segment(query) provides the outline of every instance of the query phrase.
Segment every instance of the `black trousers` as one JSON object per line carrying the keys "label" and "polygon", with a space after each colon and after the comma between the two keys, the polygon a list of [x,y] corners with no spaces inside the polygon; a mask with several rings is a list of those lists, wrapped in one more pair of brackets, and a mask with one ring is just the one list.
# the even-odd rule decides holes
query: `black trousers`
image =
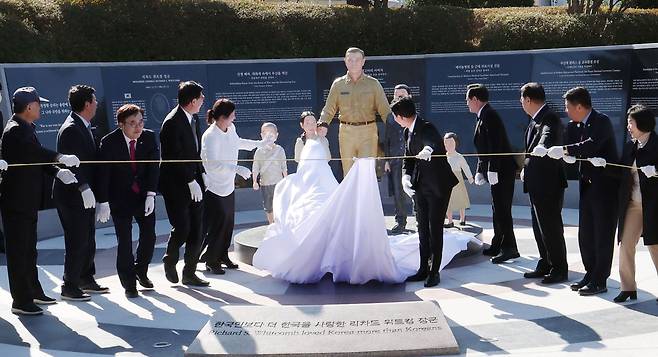
{"label": "black trousers", "polygon": [[395,205],[395,221],[399,224],[406,225],[407,217],[409,209],[409,201],[407,196],[402,187],[401,179],[402,177],[402,172],[401,161],[396,163],[396,160],[391,160],[390,167],[391,170],[388,175],[388,179],[390,180],[389,186],[393,194]]}
{"label": "black trousers", "polygon": [[563,204],[564,190],[558,192],[550,195],[529,193],[531,205],[531,210],[532,226],[540,257],[536,270],[559,275],[566,275],[568,271],[567,255],[565,242],[563,223],[561,213]]}
{"label": "black trousers", "polygon": [[441,263],[443,247],[443,219],[439,219],[445,217],[450,197],[450,192],[446,197],[438,196],[428,192],[424,192],[419,189],[415,193],[416,215],[420,244],[420,269],[427,269],[428,265],[428,261],[430,261],[430,273],[438,273]]}
{"label": "black trousers", "polygon": [[491,187],[493,219],[494,236],[492,239],[491,247],[495,250],[499,250],[505,253],[514,253],[518,252],[517,245],[513,229],[513,220],[511,211],[514,192],[515,174],[515,170],[499,171],[498,176],[499,182]]}
{"label": "black trousers", "polygon": [[231,244],[231,240],[234,227],[235,207],[235,192],[225,197],[220,196],[206,190],[205,197],[206,206],[204,212],[205,240],[205,244],[207,244],[206,257],[206,263],[215,264],[228,257],[228,250]]}
{"label": "black trousers", "polygon": [[0,252],[4,252],[5,250],[5,241],[4,234],[2,230],[0,230]]}
{"label": "black trousers", "polygon": [[96,247],[95,236],[95,209],[85,209],[82,205],[82,200],[77,200],[70,202],[61,199],[56,201],[56,207],[64,231],[65,247],[64,278],[64,287],[76,288],[94,281],[95,268],[94,261]]}
{"label": "black trousers", "polygon": [[605,190],[598,189],[594,190],[591,184],[580,181],[579,225],[578,239],[582,261],[586,271],[585,280],[600,285],[605,285],[610,274],[613,257],[615,235],[617,224],[617,213],[618,209],[617,198],[617,188],[613,185],[607,185]]}
{"label": "black trousers", "polygon": [[6,257],[10,291],[13,300],[15,304],[23,304],[32,302],[34,298],[42,296],[44,293],[38,278],[37,263],[37,251],[36,247],[37,239],[37,210],[30,212],[16,212],[2,208],[2,217],[4,226],[5,236]]}
{"label": "black trousers", "polygon": [[202,234],[201,235],[203,208],[203,202],[195,202],[191,199],[186,201],[174,200],[163,194],[169,221],[172,227],[170,234],[166,251],[162,261],[166,264],[177,264],[179,257],[179,250],[184,243],[186,246],[184,256],[185,265],[183,271],[183,275],[190,275],[195,273],[198,260]]}
{"label": "black trousers", "polygon": [[[118,243],[116,264],[118,275],[122,285],[126,289],[134,289],[136,286],[136,274],[146,274],[149,265],[152,259],[156,237],[155,232],[155,211],[148,216],[144,216],[144,197],[135,195],[134,202],[132,202],[133,209],[129,211],[118,212],[112,211],[112,216]],[[132,227],[133,217],[137,223],[139,228],[139,239],[136,251],[136,259],[133,254],[132,233]]]}

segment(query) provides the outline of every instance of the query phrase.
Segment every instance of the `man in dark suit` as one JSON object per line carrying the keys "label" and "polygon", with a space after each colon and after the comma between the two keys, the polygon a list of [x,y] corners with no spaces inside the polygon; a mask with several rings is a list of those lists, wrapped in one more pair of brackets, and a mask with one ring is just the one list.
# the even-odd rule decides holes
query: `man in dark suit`
{"label": "man in dark suit", "polygon": [[[88,293],[107,293],[109,289],[98,284],[94,278],[95,270],[94,259],[96,246],[95,241],[95,211],[96,201],[94,193],[96,174],[95,169],[97,165],[83,165],[73,170],[78,181],[75,185],[65,185],[55,180],[53,188],[53,196],[59,217],[64,231],[65,245],[64,280],[61,290],[61,299],[76,301],[86,301],[92,299]],[[72,111],[59,129],[57,137],[57,148],[59,152],[76,155],[83,161],[92,161],[97,159],[97,148],[91,128],[91,121],[95,116],[98,105],[95,94],[95,89],[86,85],[76,85],[71,87],[68,97]]]}
{"label": "man in dark suit", "polygon": [[617,222],[619,178],[617,170],[605,170],[607,162],[618,162],[618,157],[615,136],[610,119],[606,115],[593,110],[590,93],[583,86],[570,89],[564,95],[566,111],[570,120],[565,131],[565,146],[556,146],[549,148],[548,155],[553,158],[573,157],[588,160],[579,162],[579,180],[580,190],[579,213],[579,228],[578,237],[581,256],[586,272],[582,280],[572,285],[572,290],[578,291],[580,295],[594,295],[607,291],[606,281],[610,274],[613,256],[614,240]]}
{"label": "man in dark suit", "polygon": [[[516,241],[513,229],[513,220],[511,212],[517,163],[512,156],[478,156],[475,184],[482,185],[488,181],[491,187],[494,234],[490,248],[484,250],[483,254],[493,256],[492,263],[497,264],[520,256],[518,252]],[[474,135],[474,142],[477,153],[482,154],[508,153],[512,151],[502,119],[489,103],[489,94],[487,88],[481,84],[472,84],[467,87],[466,102],[470,112],[477,115],[477,122]]]}
{"label": "man in dark suit", "polygon": [[520,99],[523,109],[531,118],[525,133],[525,152],[532,153],[526,156],[521,176],[523,183],[524,192],[528,193],[531,205],[532,226],[540,257],[535,270],[524,274],[525,278],[543,278],[542,283],[551,284],[566,281],[568,277],[568,269],[563,224],[561,213],[565,188],[567,187],[566,175],[561,161],[554,160],[546,156],[549,147],[562,144],[563,127],[560,118],[547,105],[545,101],[545,92],[542,85],[538,83],[528,83],[521,87],[521,95]]}
{"label": "man in dark suit", "polygon": [[410,97],[404,97],[393,101],[391,108],[397,123],[405,128],[404,137],[406,144],[406,156],[415,156],[415,158],[407,158],[403,160],[402,175],[402,184],[404,190],[410,197],[414,197],[416,205],[416,215],[420,244],[420,267],[417,273],[409,277],[406,281],[420,281],[425,280],[424,287],[436,286],[440,281],[439,271],[441,263],[443,247],[443,220],[445,216],[452,189],[458,182],[445,156],[439,157],[432,157],[432,155],[446,155],[442,137],[433,125],[417,116],[415,104]]}
{"label": "man in dark suit", "polygon": [[[402,233],[406,226],[407,216],[409,208],[409,201],[402,189],[401,181],[402,175],[402,159],[389,159],[385,161],[384,169],[388,176],[389,196],[393,195],[395,204],[395,219],[396,223],[391,232],[395,234]],[[385,133],[383,143],[383,151],[387,157],[405,156],[406,144],[403,138],[403,128],[394,122],[393,118],[387,118],[385,125]],[[394,100],[403,97],[407,96],[411,98],[409,86],[402,84],[397,84],[394,89]]]}
{"label": "man in dark suit", "polygon": [[[153,288],[153,284],[146,274],[153,255],[155,242],[155,198],[159,174],[159,166],[157,162],[161,156],[154,131],[144,129],[143,109],[133,104],[125,104],[117,110],[118,128],[101,139],[99,158],[104,161],[126,161],[130,164],[101,165],[98,169],[97,196],[100,208],[97,218],[100,222],[108,222],[111,213],[118,241],[117,256],[117,271],[122,285],[128,298],[137,297],[136,280],[145,288]],[[132,227],[133,217],[139,226],[139,241],[136,261],[132,249]],[[145,160],[156,162],[138,163]]]}
{"label": "man in dark suit", "polygon": [[[38,211],[41,204],[43,188],[43,174],[54,176],[64,184],[73,184],[77,182],[73,173],[67,169],[60,169],[51,165],[11,167],[4,172],[0,186],[0,206],[6,237],[6,257],[10,291],[13,299],[12,312],[16,314],[35,315],[42,313],[42,309],[36,305],[54,304],[56,300],[45,295],[38,278],[37,266],[37,227]],[[35,89],[30,86],[17,89],[13,96],[14,114],[5,127],[0,142],[0,152],[3,159],[9,164],[41,163],[58,162],[71,166],[78,166],[80,162],[74,155],[62,155],[42,147],[36,135],[34,122],[40,118],[40,102],[48,102],[44,99],[39,97]]]}
{"label": "man in dark suit", "polygon": [[[182,245],[186,245],[184,258],[185,262],[182,277],[182,284],[197,286],[208,286],[209,282],[199,278],[196,274],[196,268],[199,257],[202,234],[202,223],[203,209],[202,200],[205,187],[203,176],[204,170],[201,162],[185,163],[172,163],[162,162],[160,168],[159,189],[163,196],[169,220],[172,227],[169,238],[167,249],[163,259],[166,278],[173,283],[177,283],[179,279],[176,269],[176,264],[179,258],[179,250]],[[180,82],[178,93],[178,105],[167,116],[164,121],[160,132],[161,152],[161,160],[200,160],[201,134],[198,113],[204,102],[203,87],[194,81]]]}

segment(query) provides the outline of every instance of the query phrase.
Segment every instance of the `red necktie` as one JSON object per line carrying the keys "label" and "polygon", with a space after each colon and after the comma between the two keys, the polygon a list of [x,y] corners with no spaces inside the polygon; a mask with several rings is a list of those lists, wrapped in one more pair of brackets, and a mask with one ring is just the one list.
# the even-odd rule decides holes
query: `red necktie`
{"label": "red necktie", "polygon": [[[137,170],[137,165],[135,161],[136,157],[135,154],[135,145],[136,141],[134,140],[130,140],[129,145],[130,150],[129,151],[131,163],[131,168],[134,176],[136,174]],[[138,184],[136,180],[134,180],[131,187],[132,191],[136,194],[140,192],[140,189]]]}

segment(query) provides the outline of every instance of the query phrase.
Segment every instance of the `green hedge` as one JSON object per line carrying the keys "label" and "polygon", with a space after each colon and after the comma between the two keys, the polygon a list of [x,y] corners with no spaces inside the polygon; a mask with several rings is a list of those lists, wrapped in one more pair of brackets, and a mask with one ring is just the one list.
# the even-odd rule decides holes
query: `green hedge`
{"label": "green hedge", "polygon": [[564,8],[524,8],[470,9],[447,6],[427,6],[392,10],[337,6],[332,7],[285,3],[267,3],[245,0],[139,0],[0,0],[0,62],[45,62],[173,60],[270,58],[339,57],[349,45],[363,47],[369,55],[385,55],[563,47],[650,42],[658,42],[658,10],[633,10],[621,15],[570,16]]}
{"label": "green hedge", "polygon": [[658,11],[652,10],[630,10],[621,14],[616,13],[595,15],[569,15],[562,8],[530,9],[517,8],[506,11],[497,11],[493,9],[479,10],[476,17],[477,28],[475,36],[477,42],[473,44],[480,50],[487,51],[589,46],[658,42],[658,34],[652,30],[658,28]]}

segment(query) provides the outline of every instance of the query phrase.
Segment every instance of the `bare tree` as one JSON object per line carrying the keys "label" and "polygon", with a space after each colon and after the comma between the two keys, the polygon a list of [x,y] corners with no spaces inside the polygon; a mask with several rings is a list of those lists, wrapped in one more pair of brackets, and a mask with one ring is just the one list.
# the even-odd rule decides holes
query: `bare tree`
{"label": "bare tree", "polygon": [[347,5],[349,5],[358,6],[366,8],[370,7],[377,8],[388,8],[388,0],[348,0],[346,1]]}
{"label": "bare tree", "polygon": [[610,13],[615,12],[623,12],[637,4],[637,0],[568,0],[568,12],[575,14],[594,14],[603,12],[605,10]]}

